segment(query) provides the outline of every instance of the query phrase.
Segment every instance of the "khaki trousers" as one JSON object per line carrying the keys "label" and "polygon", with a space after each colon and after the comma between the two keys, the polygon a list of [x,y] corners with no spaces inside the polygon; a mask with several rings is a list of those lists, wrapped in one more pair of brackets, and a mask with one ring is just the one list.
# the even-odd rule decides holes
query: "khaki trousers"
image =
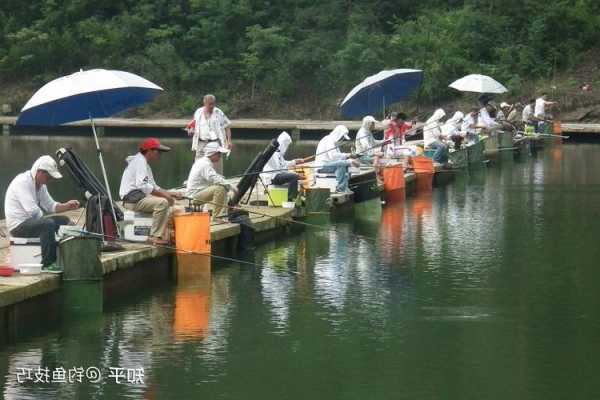
{"label": "khaki trousers", "polygon": [[193,197],[193,202],[196,204],[202,205],[208,202],[209,207],[212,211],[212,216],[215,217],[219,216],[224,208],[226,207],[227,195],[227,191],[224,186],[218,185],[213,185],[203,189],[197,193]]}
{"label": "khaki trousers", "polygon": [[167,199],[160,197],[148,195],[137,203],[134,204],[130,203],[123,203],[124,208],[133,211],[153,214],[153,221],[150,236],[155,239],[168,240],[168,225],[170,214],[170,207]]}

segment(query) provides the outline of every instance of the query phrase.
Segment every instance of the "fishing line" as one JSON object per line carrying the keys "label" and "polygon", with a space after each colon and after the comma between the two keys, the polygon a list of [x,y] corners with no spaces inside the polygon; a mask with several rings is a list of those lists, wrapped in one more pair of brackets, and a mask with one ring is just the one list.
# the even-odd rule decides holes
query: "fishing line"
{"label": "fishing line", "polygon": [[[263,268],[275,268],[276,271],[285,271],[286,273],[298,276],[303,276],[307,275],[295,270],[291,270],[282,266],[261,264],[229,257],[215,255],[208,253],[203,253],[179,249],[174,246],[164,245],[159,245],[147,243],[142,243],[120,238],[113,238],[109,236],[82,230],[77,232],[93,237],[102,238],[106,238],[130,244],[135,244],[150,248],[154,247],[157,248],[161,248],[191,255],[199,255],[209,257],[217,260],[230,262]],[[328,280],[332,282],[337,282],[336,280],[322,276],[320,279]],[[341,277],[341,274],[337,275]]]}
{"label": "fishing line", "polygon": [[[391,241],[387,241],[386,239],[372,237],[354,233],[352,232],[345,232],[331,226],[323,226],[309,223],[292,219],[282,216],[271,215],[263,213],[240,207],[229,206],[229,208],[240,211],[243,211],[263,217],[280,219],[287,222],[305,226],[307,227],[324,230],[332,230],[341,233],[349,234],[358,238],[361,238],[376,243],[380,241],[386,241],[390,244],[397,244]],[[213,202],[207,201],[203,201],[201,202],[214,205],[219,206],[219,204]]]}
{"label": "fishing line", "polygon": [[179,249],[175,246],[155,244],[149,243],[143,243],[131,240],[124,239],[120,238],[115,238],[110,236],[82,230],[76,232],[93,237],[131,244],[135,244],[147,247],[161,248],[182,253],[188,254],[205,256],[224,261],[234,262],[242,264],[261,267],[265,267],[265,265],[260,264],[229,257],[221,256],[214,255],[210,253],[204,253],[187,250]]}

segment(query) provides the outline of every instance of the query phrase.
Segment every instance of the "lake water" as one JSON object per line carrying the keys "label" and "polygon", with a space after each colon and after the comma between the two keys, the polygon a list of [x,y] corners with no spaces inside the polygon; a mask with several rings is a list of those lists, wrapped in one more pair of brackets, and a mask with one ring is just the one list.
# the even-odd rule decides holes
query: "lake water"
{"label": "lake water", "polygon": [[[346,219],[259,246],[243,258],[262,266],[220,263],[211,267],[206,259],[182,260],[180,268],[197,274],[181,274],[180,279],[112,303],[101,316],[64,321],[43,333],[0,347],[0,392],[8,399],[115,399],[120,398],[175,399],[199,398],[220,399],[592,399],[600,395],[600,383],[594,374],[600,369],[600,247],[597,242],[600,235],[600,144],[566,144],[545,149],[536,155],[467,172],[449,185],[384,208],[381,220],[369,222]],[[55,148],[58,142],[35,139],[0,139],[2,159],[1,188],[9,175],[27,167],[34,156]],[[105,379],[99,383],[18,383],[20,368],[41,366],[50,368],[99,367]],[[192,155],[183,148],[166,156],[156,174],[158,179],[175,185],[187,172]],[[143,384],[116,384],[110,375],[110,367],[144,368]],[[131,141],[107,139],[107,164],[116,166],[136,143]],[[248,161],[264,145],[238,146]],[[7,174],[5,157],[19,153],[18,161],[11,156]],[[111,171],[112,182],[118,181],[118,171]],[[231,165],[229,172],[244,167]],[[85,159],[94,159],[90,149]]]}

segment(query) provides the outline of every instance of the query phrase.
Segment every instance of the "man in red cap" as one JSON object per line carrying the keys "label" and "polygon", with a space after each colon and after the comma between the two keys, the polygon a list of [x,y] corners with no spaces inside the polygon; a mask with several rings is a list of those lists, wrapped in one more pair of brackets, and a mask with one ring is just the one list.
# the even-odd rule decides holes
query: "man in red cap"
{"label": "man in red cap", "polygon": [[154,244],[163,245],[169,243],[167,228],[170,214],[170,207],[174,205],[174,201],[182,197],[177,193],[164,190],[157,185],[154,179],[150,164],[160,161],[161,153],[171,151],[169,147],[162,145],[157,138],[148,138],[142,142],[136,155],[127,157],[128,164],[123,174],[119,192],[124,207],[129,210],[153,214],[153,223],[150,234],[150,241]]}

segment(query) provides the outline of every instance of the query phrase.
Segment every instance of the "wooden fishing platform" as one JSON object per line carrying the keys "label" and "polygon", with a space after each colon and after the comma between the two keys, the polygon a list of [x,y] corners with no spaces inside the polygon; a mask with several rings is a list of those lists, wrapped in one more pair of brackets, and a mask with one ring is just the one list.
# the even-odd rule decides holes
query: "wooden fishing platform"
{"label": "wooden fishing platform", "polygon": [[[116,252],[102,252],[100,258],[105,287],[112,289],[130,290],[135,282],[143,284],[147,282],[160,271],[158,279],[168,279],[167,271],[171,256],[175,253],[172,249],[141,243],[120,243],[124,249]],[[43,273],[38,275],[24,275],[16,274],[11,277],[0,277],[0,343],[3,336],[11,336],[10,332],[2,331],[20,325],[16,323],[30,313],[37,314],[34,309],[50,298],[56,297],[64,284],[59,274]],[[280,235],[282,231],[287,229],[297,211],[293,209],[266,207],[244,206],[254,227],[257,241],[266,239],[271,235]],[[212,254],[229,254],[231,248],[235,248],[241,231],[240,225],[215,221],[211,225]],[[4,265],[9,253],[9,240],[0,236],[0,265]],[[74,221],[79,221],[84,209],[63,213]],[[4,221],[0,221],[3,233],[5,225]],[[262,215],[251,214],[252,210]],[[198,255],[198,257],[210,257],[208,256]],[[105,297],[111,296],[106,292]]]}

